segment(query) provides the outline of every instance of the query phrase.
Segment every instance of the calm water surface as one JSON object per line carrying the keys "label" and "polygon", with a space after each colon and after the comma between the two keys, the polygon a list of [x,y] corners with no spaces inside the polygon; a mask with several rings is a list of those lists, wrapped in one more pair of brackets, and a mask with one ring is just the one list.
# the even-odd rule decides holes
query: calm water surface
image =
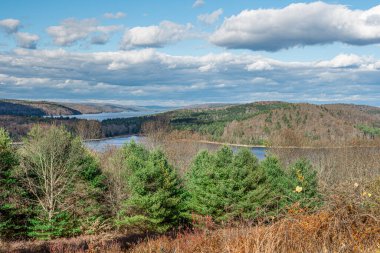
{"label": "calm water surface", "polygon": [[[126,136],[124,137],[117,137],[98,140],[95,140],[85,141],[85,143],[89,148],[94,150],[97,151],[103,151],[110,147],[121,147],[124,143],[129,142],[133,140],[139,143],[143,142],[145,137],[139,136]],[[250,148],[253,154],[255,154],[257,158],[261,160],[265,158],[266,150],[266,148],[258,147],[253,147],[255,148]],[[205,147],[210,146],[209,147],[217,145],[218,144],[203,144],[201,145]],[[238,147],[232,147],[233,150],[236,151],[238,150]]]}
{"label": "calm water surface", "polygon": [[89,114],[74,115],[62,116],[65,117],[74,118],[92,120],[96,120],[100,121],[109,119],[122,118],[127,118],[143,116],[164,112],[166,110],[146,110],[142,111],[129,111],[121,112],[109,113]]}

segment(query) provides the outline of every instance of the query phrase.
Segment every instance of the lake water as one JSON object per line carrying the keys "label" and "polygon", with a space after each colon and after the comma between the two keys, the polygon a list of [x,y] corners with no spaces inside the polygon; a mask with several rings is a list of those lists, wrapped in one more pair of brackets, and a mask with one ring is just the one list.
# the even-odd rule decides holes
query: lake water
{"label": "lake water", "polygon": [[[93,150],[98,151],[100,152],[105,150],[110,147],[120,147],[127,142],[134,140],[138,143],[143,143],[145,137],[139,136],[126,136],[124,137],[118,137],[95,140],[85,141],[86,146]],[[257,158],[261,160],[265,158],[266,150],[266,148],[258,147],[252,147],[254,148],[250,148],[251,152],[256,155]],[[214,151],[216,145],[217,146],[221,146],[217,144],[207,144],[201,143],[202,148],[209,148]],[[232,147],[233,150],[236,151],[238,150],[238,147]]]}
{"label": "lake water", "polygon": [[64,117],[81,119],[94,120],[103,121],[101,120],[120,118],[127,118],[143,116],[164,112],[166,110],[145,110],[143,111],[129,111],[121,112],[109,113],[89,114],[74,115],[62,116]]}

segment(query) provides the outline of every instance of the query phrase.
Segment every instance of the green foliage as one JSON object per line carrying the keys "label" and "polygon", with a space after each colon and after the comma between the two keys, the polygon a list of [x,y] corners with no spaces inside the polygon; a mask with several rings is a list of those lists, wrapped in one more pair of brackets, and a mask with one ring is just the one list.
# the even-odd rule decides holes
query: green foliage
{"label": "green foliage", "polygon": [[162,152],[157,150],[152,152],[147,151],[143,147],[133,142],[124,147],[126,158],[126,163],[130,174],[128,181],[130,196],[125,203],[120,215],[121,219],[118,221],[118,225],[129,228],[133,228],[144,231],[164,232],[173,228],[177,228],[187,220],[187,214],[185,208],[185,193],[182,187],[176,171],[168,162],[165,156]]}
{"label": "green foliage", "polygon": [[256,216],[265,198],[270,191],[264,187],[265,178],[263,171],[259,168],[257,158],[247,149],[240,149],[237,154],[233,154],[232,150],[228,147],[223,147],[214,154],[204,151],[200,152],[196,157],[189,171],[186,176],[186,186],[190,195],[189,206],[190,211],[203,215],[207,215],[211,216],[217,221],[229,221],[241,218],[251,218]]}
{"label": "green foliage", "polygon": [[86,150],[85,149],[80,166],[82,167],[82,170],[80,171],[82,178],[86,181],[94,188],[98,188],[104,190],[105,190],[105,183],[104,185],[105,177],[101,172],[99,161]]}
{"label": "green foliage", "polygon": [[19,182],[15,176],[15,168],[18,163],[18,160],[16,156],[15,151],[12,147],[12,143],[8,134],[4,129],[0,128],[0,239],[13,239],[22,236],[26,226],[26,212],[22,205],[20,207],[20,197],[23,193],[20,187]]}
{"label": "green foliage", "polygon": [[287,170],[283,169],[277,157],[269,156],[262,161],[260,165],[265,173],[266,175],[267,182],[270,186],[271,190],[270,197],[269,195],[264,206],[266,206],[267,210],[271,215],[275,215],[285,211],[292,207],[292,205],[297,204],[298,206],[311,208],[320,203],[320,199],[318,194],[316,173],[312,168],[309,162],[302,160],[298,161]]}
{"label": "green foliage", "polygon": [[374,138],[378,136],[380,136],[380,128],[377,127],[373,127],[366,125],[361,124],[356,126],[358,129],[364,133],[364,135],[371,137],[369,138]]}
{"label": "green foliage", "polygon": [[28,228],[28,236],[42,240],[49,240],[54,238],[65,237],[72,237],[80,234],[81,230],[78,223],[76,219],[69,214],[69,212],[61,211],[63,212],[57,212],[54,216],[49,219],[49,217],[45,216],[33,218],[30,220],[30,224]]}
{"label": "green foliage", "polygon": [[[295,203],[305,207],[311,206],[311,202],[316,203],[315,197],[317,196],[317,182],[315,173],[307,162],[303,161],[298,162],[287,172],[280,164],[277,158],[269,156],[259,164],[256,158],[248,149],[241,149],[235,155],[229,147],[224,147],[213,154],[207,151],[202,151],[196,156],[190,169],[186,176],[186,186],[190,196],[188,205],[191,212],[201,215],[206,215],[211,216],[216,222],[239,220],[243,219],[250,220],[265,216],[272,216],[284,212]],[[297,186],[303,189],[299,192],[296,191]]]}

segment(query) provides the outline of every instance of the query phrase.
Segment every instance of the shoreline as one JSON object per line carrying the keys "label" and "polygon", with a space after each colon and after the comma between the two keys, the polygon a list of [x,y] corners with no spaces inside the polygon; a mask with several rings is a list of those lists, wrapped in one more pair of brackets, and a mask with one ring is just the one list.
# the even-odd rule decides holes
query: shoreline
{"label": "shoreline", "polygon": [[[304,146],[273,146],[257,145],[241,144],[222,142],[203,140],[180,139],[177,141],[186,142],[191,142],[207,144],[216,145],[221,145],[219,146],[225,145],[235,147],[257,148],[272,149],[334,149],[355,148],[380,148],[380,146],[326,146],[322,147]],[[96,142],[110,140],[120,138],[125,138],[134,136],[141,137],[145,137],[144,135],[136,134],[128,134],[126,135],[120,135],[111,137],[107,137],[94,139],[86,139],[82,141],[87,142]],[[11,144],[17,146],[23,144],[23,142],[14,142]]]}

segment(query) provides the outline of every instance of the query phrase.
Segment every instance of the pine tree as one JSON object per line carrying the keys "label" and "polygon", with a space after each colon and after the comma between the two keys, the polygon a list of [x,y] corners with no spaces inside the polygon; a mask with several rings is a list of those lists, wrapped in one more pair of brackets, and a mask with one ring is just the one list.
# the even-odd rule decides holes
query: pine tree
{"label": "pine tree", "polygon": [[214,154],[211,154],[207,151],[203,151],[197,155],[186,177],[186,185],[190,196],[189,205],[190,210],[196,214],[212,216],[216,221],[231,221],[243,218],[252,218],[258,216],[258,211],[270,192],[269,188],[265,187],[265,180],[264,172],[259,168],[257,158],[247,149],[240,149],[235,156],[229,147],[223,147]]}
{"label": "pine tree", "polygon": [[187,218],[185,207],[185,194],[176,170],[169,164],[164,154],[158,150],[151,152],[146,151],[143,147],[132,142],[124,148],[126,154],[127,164],[130,174],[128,181],[130,196],[124,204],[119,225],[131,228],[136,228],[143,231],[165,232],[173,228],[177,228],[185,222]]}
{"label": "pine tree", "polygon": [[0,128],[0,239],[13,239],[22,237],[26,228],[26,211],[22,204],[20,204],[23,192],[15,175],[15,168],[18,163],[16,152],[12,147],[12,142],[7,132],[2,128]]}

